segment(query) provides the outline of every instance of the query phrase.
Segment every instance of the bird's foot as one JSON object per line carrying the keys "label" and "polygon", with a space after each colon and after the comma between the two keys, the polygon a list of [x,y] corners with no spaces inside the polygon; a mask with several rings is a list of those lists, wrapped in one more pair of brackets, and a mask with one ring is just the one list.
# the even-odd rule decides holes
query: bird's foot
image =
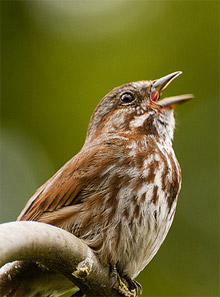
{"label": "bird's foot", "polygon": [[129,287],[127,284],[126,280],[123,277],[123,282],[122,279],[118,274],[119,287],[118,288],[119,293],[126,297],[137,297],[138,295],[137,296],[137,291],[134,289]]}
{"label": "bird's foot", "polygon": [[[114,265],[111,269],[110,275],[112,276],[114,280],[113,285],[114,288],[118,290],[121,295],[127,297],[137,297],[138,295],[138,289],[140,289],[140,293],[142,294],[142,286],[136,281],[126,277],[121,277],[117,271],[116,265]],[[115,285],[119,282],[119,286]]]}
{"label": "bird's foot", "polygon": [[136,291],[136,295],[138,295],[138,291],[139,291],[141,295],[143,291],[142,286],[140,283],[133,279],[129,278],[125,278],[129,285],[129,287],[131,290],[135,290]]}

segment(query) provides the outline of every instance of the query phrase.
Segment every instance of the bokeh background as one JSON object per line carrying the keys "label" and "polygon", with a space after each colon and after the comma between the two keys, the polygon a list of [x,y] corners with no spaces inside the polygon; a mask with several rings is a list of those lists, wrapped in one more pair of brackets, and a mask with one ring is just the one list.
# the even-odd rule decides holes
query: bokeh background
{"label": "bokeh background", "polygon": [[1,1],[1,171],[1,222],[15,220],[26,202],[39,186],[43,183],[69,159],[78,152],[83,144],[90,116],[99,100],[114,87],[127,82],[146,79],[155,79],[177,70],[183,70],[183,75],[176,79],[164,92],[167,96],[194,92],[196,99],[176,109],[177,126],[174,145],[182,169],[183,183],[175,219],[168,236],[157,255],[137,279],[143,286],[143,296],[219,296],[219,241],[218,152],[219,126],[218,120],[219,102],[219,1],[97,1],[75,0],[71,1],[39,0],[37,1]]}

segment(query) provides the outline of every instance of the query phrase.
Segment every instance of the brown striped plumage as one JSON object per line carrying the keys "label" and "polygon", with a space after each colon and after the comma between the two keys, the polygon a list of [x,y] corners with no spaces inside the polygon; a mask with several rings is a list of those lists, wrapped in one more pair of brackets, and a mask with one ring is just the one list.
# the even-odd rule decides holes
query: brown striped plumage
{"label": "brown striped plumage", "polygon": [[[120,275],[129,280],[133,279],[151,260],[164,240],[173,220],[176,204],[181,182],[181,175],[180,168],[172,147],[173,134],[175,123],[173,115],[173,107],[183,101],[183,96],[179,102],[177,97],[162,104],[163,100],[158,101],[162,89],[175,77],[181,73],[175,73],[159,80],[151,81],[143,81],[127,84],[116,88],[104,97],[92,115],[85,143],[81,151],[68,162],[35,193],[19,216],[18,220],[34,220],[44,222],[58,226],[85,240],[88,245],[94,249],[102,262],[116,268]],[[185,100],[191,99],[186,96]]]}

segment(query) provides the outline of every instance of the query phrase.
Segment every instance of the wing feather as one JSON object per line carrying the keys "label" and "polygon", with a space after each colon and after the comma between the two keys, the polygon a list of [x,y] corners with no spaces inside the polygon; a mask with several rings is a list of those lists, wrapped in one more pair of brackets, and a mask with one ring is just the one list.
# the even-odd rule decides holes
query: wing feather
{"label": "wing feather", "polygon": [[[102,193],[103,189],[98,189],[99,185],[99,181],[98,179],[102,172],[106,170],[111,164],[115,156],[111,146],[111,150],[108,149],[108,144],[92,146],[79,152],[78,154],[69,161],[53,176],[42,186],[37,191],[30,199],[19,216],[17,220],[32,220],[46,222],[55,225],[59,225],[63,224],[70,219],[71,214],[77,213],[78,205],[82,204],[82,199],[91,195],[95,191]],[[114,151],[118,153],[118,145]],[[79,194],[83,191],[83,195]]]}

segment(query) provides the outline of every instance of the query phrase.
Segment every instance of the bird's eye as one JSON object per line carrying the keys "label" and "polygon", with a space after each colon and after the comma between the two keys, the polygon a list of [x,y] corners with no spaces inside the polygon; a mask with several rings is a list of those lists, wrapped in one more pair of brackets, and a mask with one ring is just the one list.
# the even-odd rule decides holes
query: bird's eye
{"label": "bird's eye", "polygon": [[120,101],[124,104],[128,104],[134,101],[135,98],[133,94],[129,92],[125,92],[127,93],[123,93],[120,97]]}

